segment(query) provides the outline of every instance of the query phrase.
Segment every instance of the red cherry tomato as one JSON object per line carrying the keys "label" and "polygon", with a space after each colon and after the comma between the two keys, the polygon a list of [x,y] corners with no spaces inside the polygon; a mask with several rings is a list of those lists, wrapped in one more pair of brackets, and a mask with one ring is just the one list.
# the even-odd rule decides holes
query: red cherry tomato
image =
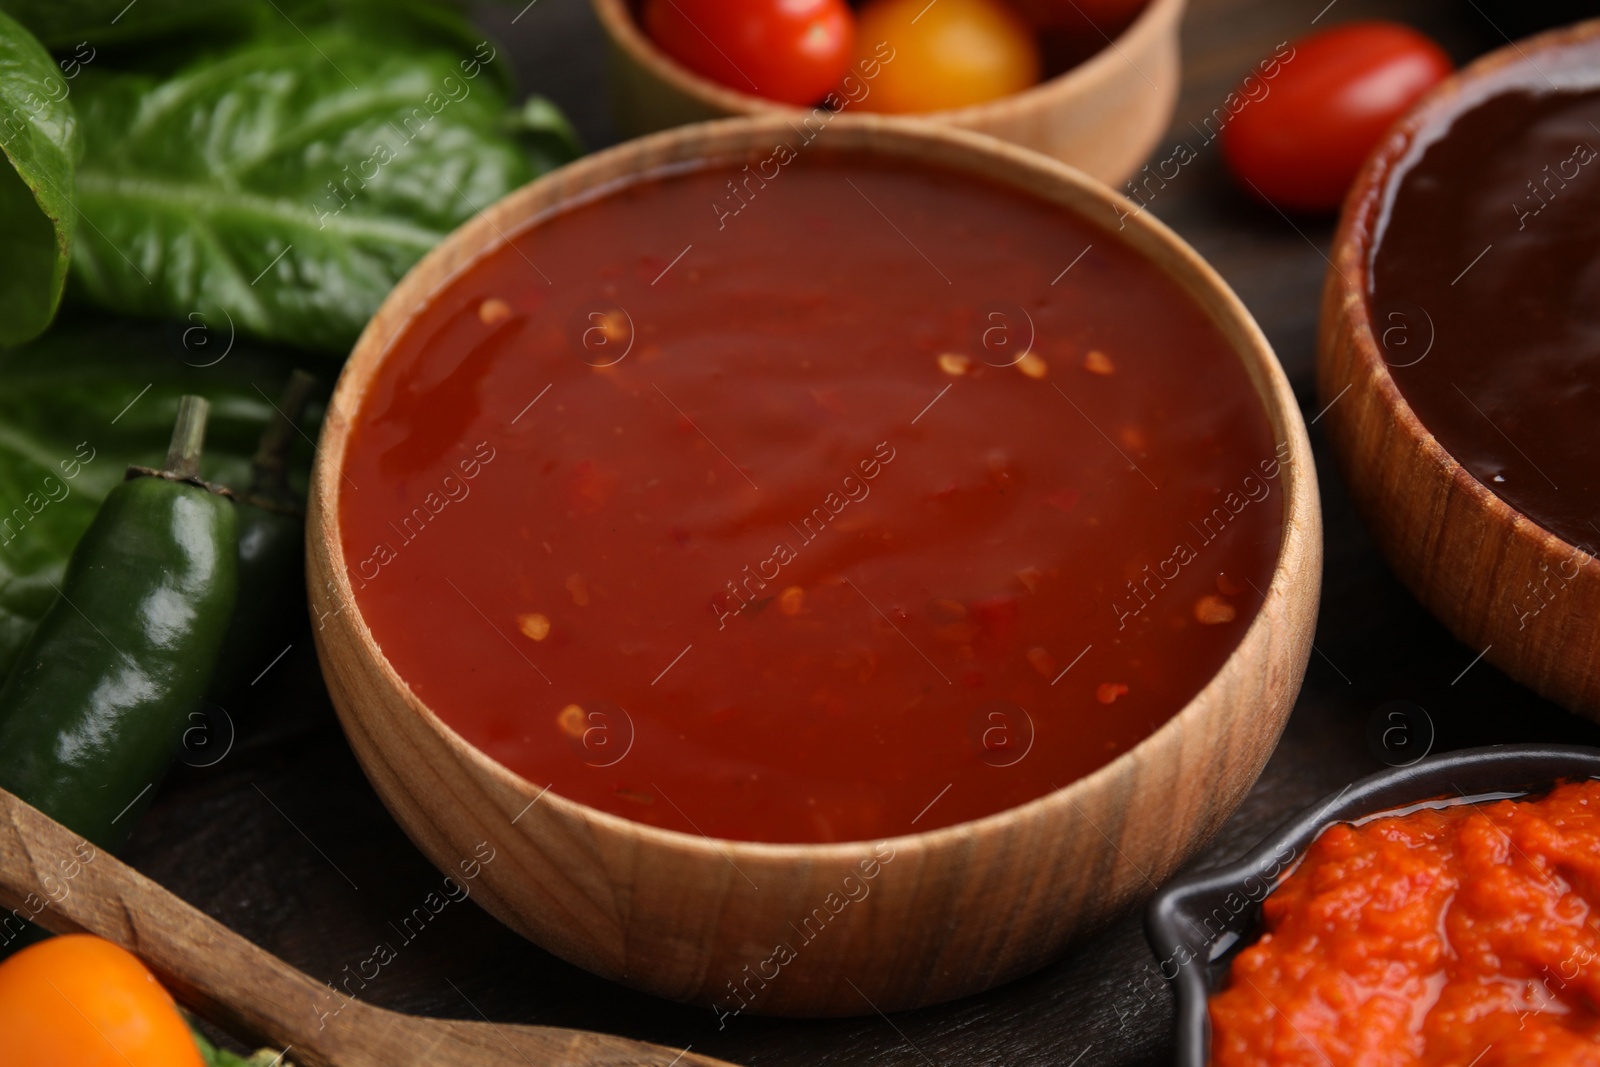
{"label": "red cherry tomato", "polygon": [[815,104],[841,81],[851,60],[854,41],[854,16],[844,0],[645,0],[642,21],[647,33],[666,53],[696,73],[735,90],[789,104]]}
{"label": "red cherry tomato", "polygon": [[1237,91],[1244,104],[1221,131],[1224,160],[1243,188],[1286,210],[1325,211],[1337,208],[1370,151],[1390,126],[1453,68],[1450,59],[1436,43],[1409,27],[1383,21],[1360,21],[1321,31],[1293,43],[1291,52],[1279,60],[1273,77],[1254,72]]}

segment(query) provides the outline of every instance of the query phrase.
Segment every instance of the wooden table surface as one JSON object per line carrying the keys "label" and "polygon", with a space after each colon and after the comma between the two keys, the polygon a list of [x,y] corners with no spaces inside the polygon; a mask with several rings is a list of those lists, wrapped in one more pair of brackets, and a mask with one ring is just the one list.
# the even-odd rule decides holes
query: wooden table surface
{"label": "wooden table surface", "polygon": [[[818,1021],[765,1020],[743,1015],[720,1030],[712,1011],[667,1003],[616,986],[567,965],[506,930],[470,902],[453,903],[409,940],[399,924],[442,880],[390,820],[354,760],[331,712],[307,636],[261,679],[249,702],[227,709],[236,737],[219,736],[210,767],[179,767],[136,836],[129,860],[204,910],[315,977],[337,982],[384,941],[397,956],[367,987],[368,1000],[407,1012],[580,1027],[647,1039],[751,1065],[1124,1065],[1165,1063],[1170,1057],[1171,1001],[1143,939],[1140,914],[1132,913],[1045,970],[977,997],[897,1016]],[[1294,811],[1385,765],[1376,741],[1392,699],[1420,704],[1434,728],[1434,751],[1508,741],[1600,742],[1600,728],[1580,721],[1508,680],[1448,635],[1390,575],[1351,508],[1317,427],[1313,426],[1327,537],[1323,599],[1313,658],[1287,732],[1260,781],[1197,865],[1215,864],[1237,854]],[[1379,15],[1408,21],[1438,39],[1460,62],[1505,42],[1485,15],[1490,0],[1194,0],[1184,26],[1184,83],[1177,117],[1159,157],[1185,138],[1199,154],[1149,207],[1195,246],[1235,288],[1274,344],[1309,421],[1320,410],[1312,385],[1317,307],[1333,220],[1288,218],[1241,197],[1227,181],[1217,151],[1189,126],[1221,103],[1240,77],[1283,41],[1339,21]],[[594,148],[615,142],[605,97],[603,40],[584,0],[538,0],[517,17],[524,0],[484,7],[478,20],[510,49],[525,87],[555,98]]]}

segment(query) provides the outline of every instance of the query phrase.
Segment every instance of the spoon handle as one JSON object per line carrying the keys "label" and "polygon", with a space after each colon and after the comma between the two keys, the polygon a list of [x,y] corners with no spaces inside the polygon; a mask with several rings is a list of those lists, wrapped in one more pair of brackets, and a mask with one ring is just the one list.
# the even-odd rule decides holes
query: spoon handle
{"label": "spoon handle", "polygon": [[332,989],[281,961],[9,793],[0,788],[0,907],[0,948],[13,941],[27,920],[55,933],[88,932],[137,954],[181,1003],[236,1032],[282,1045],[293,1043],[307,1049],[307,1036],[319,1034],[320,1005],[342,1003]]}
{"label": "spoon handle", "polygon": [[362,1003],[284,963],[8,792],[0,788],[0,931],[0,950],[15,942],[30,922],[56,933],[92,933],[139,956],[180,1003],[236,1034],[284,1049],[303,1067],[522,1067],[735,1067],[712,1058],[621,1037],[552,1027],[454,1021],[405,1015]]}

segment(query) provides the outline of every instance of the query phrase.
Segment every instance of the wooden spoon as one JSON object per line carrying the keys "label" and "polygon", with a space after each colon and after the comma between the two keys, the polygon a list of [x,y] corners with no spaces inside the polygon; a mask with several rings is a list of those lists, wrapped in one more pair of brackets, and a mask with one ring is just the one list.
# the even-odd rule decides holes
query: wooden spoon
{"label": "wooden spoon", "polygon": [[0,905],[13,911],[0,916],[8,933],[16,931],[16,919],[27,919],[55,933],[87,932],[109,940],[140,956],[182,1004],[236,1033],[285,1049],[296,1064],[318,1067],[731,1067],[722,1061],[635,1040],[563,1028],[444,1020],[409,1016],[361,1003],[285,964],[4,790],[0,790]]}

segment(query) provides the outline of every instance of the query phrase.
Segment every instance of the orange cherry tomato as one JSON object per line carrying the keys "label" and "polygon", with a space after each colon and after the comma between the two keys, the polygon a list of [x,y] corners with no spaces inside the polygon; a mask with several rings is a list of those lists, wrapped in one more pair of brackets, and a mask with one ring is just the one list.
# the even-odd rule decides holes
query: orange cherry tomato
{"label": "orange cherry tomato", "polygon": [[837,85],[846,72],[854,44],[854,16],[844,0],[645,0],[641,20],[648,35],[663,51],[693,71],[729,88],[785,103],[800,105],[814,104]]}
{"label": "orange cherry tomato", "polygon": [[0,1063],[7,1067],[205,1067],[199,1049],[170,995],[136,957],[109,942],[87,935],[64,935],[28,947],[0,965]]}
{"label": "orange cherry tomato", "polygon": [[1238,97],[1250,99],[1222,130],[1221,147],[1226,163],[1243,188],[1286,210],[1325,211],[1337,209],[1368,154],[1387,131],[1425,92],[1451,72],[1451,60],[1436,43],[1409,27],[1384,21],[1358,21],[1322,31],[1293,42],[1292,53],[1280,61],[1278,73],[1269,80],[1253,77],[1238,89]]}
{"label": "orange cherry tomato", "polygon": [[856,58],[864,63],[890,53],[877,51],[884,45],[893,50],[858,107],[879,112],[916,113],[964,107],[1000,98],[1028,88],[1039,80],[1041,65],[1038,43],[1026,24],[1000,0],[871,0],[859,11],[856,38]]}

